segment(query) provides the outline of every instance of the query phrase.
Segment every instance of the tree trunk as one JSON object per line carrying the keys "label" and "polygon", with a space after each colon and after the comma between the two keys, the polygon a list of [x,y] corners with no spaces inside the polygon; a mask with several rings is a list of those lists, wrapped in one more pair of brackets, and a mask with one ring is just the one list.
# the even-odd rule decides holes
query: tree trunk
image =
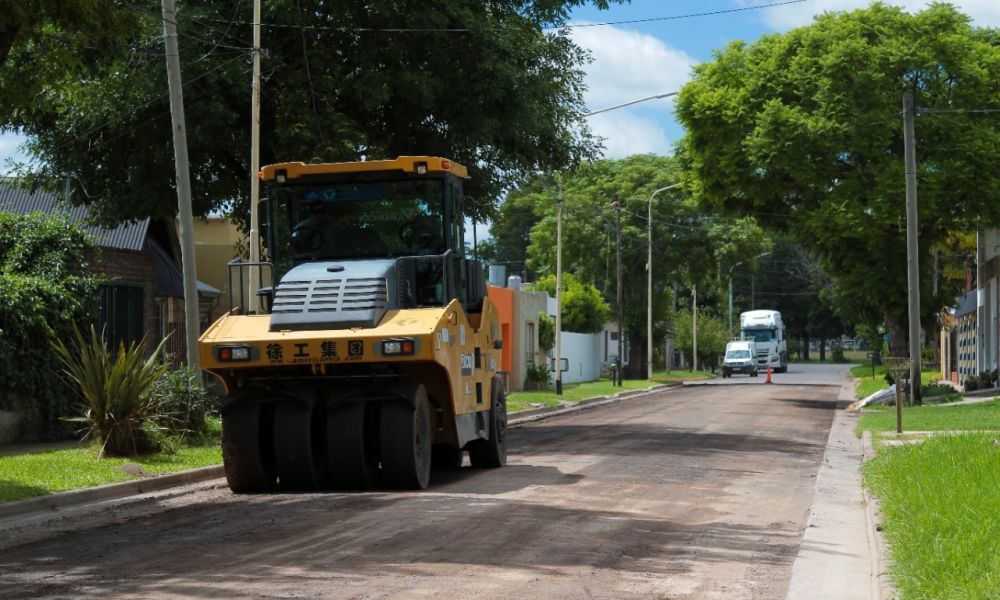
{"label": "tree trunk", "polygon": [[645,379],[647,371],[646,368],[646,344],[645,337],[638,336],[635,332],[631,332],[628,337],[629,343],[628,353],[629,365],[622,371],[626,379]]}
{"label": "tree trunk", "polygon": [[905,319],[901,320],[897,320],[887,314],[886,319],[887,332],[890,334],[889,349],[889,356],[894,357],[904,357],[908,356],[908,342],[907,337],[908,325]]}
{"label": "tree trunk", "polygon": [[800,353],[804,362],[808,362],[810,359],[810,338],[808,335],[804,335],[802,341],[802,347]]}
{"label": "tree trunk", "polygon": [[820,362],[825,362],[826,358],[826,345],[827,341],[824,337],[820,341],[819,351],[821,356],[819,358]]}

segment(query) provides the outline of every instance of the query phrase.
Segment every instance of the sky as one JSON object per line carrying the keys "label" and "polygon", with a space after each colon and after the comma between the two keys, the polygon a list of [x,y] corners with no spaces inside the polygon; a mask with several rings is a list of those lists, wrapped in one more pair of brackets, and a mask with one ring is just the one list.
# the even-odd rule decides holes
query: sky
{"label": "sky", "polygon": [[[810,22],[815,15],[828,11],[850,10],[868,5],[868,0],[634,0],[602,11],[588,5],[573,11],[571,35],[577,44],[590,51],[593,61],[585,66],[587,89],[584,100],[589,110],[595,110],[654,95],[678,91],[689,79],[694,65],[712,59],[714,51],[735,40],[751,42],[768,33],[785,31]],[[668,97],[589,117],[590,128],[605,140],[605,158],[618,158],[639,153],[669,154],[683,132],[672,114],[672,101]],[[975,25],[1000,27],[1000,0],[953,0],[953,4],[972,17]],[[8,173],[7,158],[25,160],[17,147],[24,139],[9,133],[0,135],[0,174]],[[928,3],[923,0],[886,0],[887,4],[899,5],[912,12],[921,10]],[[603,26],[591,26],[598,23],[645,20],[659,20]],[[753,8],[778,3],[772,7]]]}
{"label": "sky", "polygon": [[[869,0],[808,0],[769,7],[755,8],[788,0],[633,0],[627,4],[602,11],[589,6],[578,9],[572,14],[572,37],[578,45],[590,51],[593,61],[585,67],[588,88],[584,101],[591,111],[654,95],[678,91],[690,78],[693,66],[713,59],[713,53],[735,40],[751,42],[768,33],[781,32],[810,23],[815,15],[830,11],[851,10],[869,5]],[[672,98],[648,102],[590,117],[589,124],[593,132],[604,138],[605,158],[618,158],[639,153],[669,154],[684,132],[674,118]],[[1000,0],[952,0],[953,4],[980,26],[1000,27]],[[598,23],[645,20],[735,10],[748,9],[737,12],[606,26],[580,26]],[[928,3],[922,0],[891,0],[884,3],[900,6],[910,12],[922,10]]]}

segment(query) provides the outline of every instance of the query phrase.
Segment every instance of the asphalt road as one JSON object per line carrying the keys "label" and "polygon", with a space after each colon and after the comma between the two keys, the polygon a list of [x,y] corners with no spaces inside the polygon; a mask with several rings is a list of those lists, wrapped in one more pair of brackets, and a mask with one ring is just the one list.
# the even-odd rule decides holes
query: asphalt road
{"label": "asphalt road", "polygon": [[[791,363],[785,373],[772,373],[772,381],[777,384],[819,384],[840,385],[852,381],[849,372],[850,364],[804,363]],[[731,377],[723,379],[721,377],[704,382],[710,385],[732,385],[763,384],[766,380],[766,371],[761,371],[757,377],[740,374],[735,374]]]}
{"label": "asphalt road", "polygon": [[413,493],[388,492],[236,496],[223,489],[205,489],[154,503],[90,516],[33,536],[24,531],[0,544],[0,594],[4,599],[49,597],[332,598],[783,598],[803,531],[836,402],[838,387],[762,385],[753,387],[705,386],[657,393],[530,424],[512,431],[510,464],[501,470],[435,473],[430,490]]}

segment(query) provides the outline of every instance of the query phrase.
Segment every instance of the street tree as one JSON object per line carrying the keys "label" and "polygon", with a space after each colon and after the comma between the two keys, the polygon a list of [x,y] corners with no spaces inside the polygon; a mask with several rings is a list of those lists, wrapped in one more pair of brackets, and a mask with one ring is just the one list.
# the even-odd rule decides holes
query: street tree
{"label": "street tree", "polygon": [[[581,282],[573,273],[564,273],[562,277],[562,313],[561,320],[563,330],[570,332],[587,333],[596,333],[601,332],[611,315],[611,309],[599,291],[593,284]],[[556,277],[553,273],[543,277],[532,285],[532,289],[547,292],[551,297],[555,297],[556,283]]]}
{"label": "street tree", "polygon": [[[584,53],[559,26],[567,21],[569,10],[586,0],[507,0],[482,4],[447,0],[397,3],[333,3],[316,0],[268,0],[263,5],[263,83],[260,162],[352,160],[422,154],[449,156],[471,168],[470,209],[488,217],[512,174],[564,166],[592,156],[599,144],[581,121]],[[71,69],[52,59],[45,44],[13,46],[8,61],[46,72],[46,91],[13,105],[0,127],[20,129],[29,136],[28,151],[43,163],[37,178],[52,181],[72,177],[76,201],[93,204],[91,212],[105,222],[175,214],[174,169],[159,6],[153,3],[131,3],[137,24],[110,41],[113,53],[88,53],[87,39],[61,38],[67,52],[91,58]],[[228,206],[245,219],[249,195],[250,65],[252,34],[249,4],[238,0],[181,3],[177,16],[184,87],[194,210],[201,214]],[[0,90],[13,83],[21,70],[0,71]],[[590,2],[606,8],[608,0]]]}
{"label": "street tree", "polygon": [[[612,204],[616,199],[621,205],[622,302],[623,327],[629,340],[629,366],[625,373],[628,378],[646,378],[647,250],[647,211],[651,192],[678,181],[673,158],[650,155],[636,155],[621,160],[603,160],[582,164],[562,177],[564,190],[563,255],[563,272],[575,274],[581,281],[593,284],[613,308],[617,306],[616,245],[616,216]],[[669,324],[669,307],[673,284],[709,289],[717,284],[721,257],[731,260],[731,254],[752,255],[760,247],[761,239],[742,230],[753,226],[752,220],[713,217],[699,210],[695,201],[678,188],[657,195],[653,201],[653,323]],[[531,204],[540,218],[531,231],[528,259],[529,267],[543,274],[555,274],[557,201],[553,178],[546,175],[546,185],[530,180],[523,189],[523,201]],[[659,346],[668,327],[654,328],[654,345]]]}
{"label": "street tree", "polygon": [[[690,368],[694,370],[707,363],[712,370],[716,368],[719,356],[724,352],[728,337],[726,323],[720,317],[708,312],[699,312],[697,316],[697,340],[698,360],[691,363]],[[691,359],[694,348],[693,323],[695,319],[690,309],[679,312],[675,320],[675,332],[674,345],[682,354]]]}
{"label": "street tree", "polygon": [[919,111],[917,121],[921,306],[924,324],[929,330],[935,315],[955,297],[959,284],[946,280],[933,289],[930,254],[953,231],[1000,224],[995,206],[1000,195],[1000,173],[994,166],[1000,150],[1000,118],[975,110],[996,107],[996,82],[1000,76],[1000,51],[996,31],[971,27],[967,17],[948,4],[934,4],[916,15],[877,2],[865,10],[819,15],[811,25],[764,37],[752,44],[734,42],[717,53],[713,61],[700,64],[678,98],[677,115],[686,128],[682,156],[691,188],[708,207],[757,216],[762,224],[792,236],[817,255],[849,311],[851,322],[889,326],[895,353],[905,352],[907,308],[905,224],[905,191],[901,97],[912,92]]}
{"label": "street tree", "polygon": [[[4,130],[13,109],[36,101],[37,97],[69,73],[87,72],[87,63],[94,60],[112,60],[120,51],[121,46],[129,43],[132,31],[138,26],[138,14],[125,2],[114,0],[18,0],[4,3],[0,17],[0,130]],[[44,56],[45,60],[39,63],[26,60],[30,56]]]}

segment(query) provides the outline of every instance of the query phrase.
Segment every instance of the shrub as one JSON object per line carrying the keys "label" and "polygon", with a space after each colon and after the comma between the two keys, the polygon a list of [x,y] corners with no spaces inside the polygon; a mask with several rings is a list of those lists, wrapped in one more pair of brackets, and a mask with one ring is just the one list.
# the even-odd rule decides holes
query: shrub
{"label": "shrub", "polygon": [[844,351],[840,343],[838,342],[831,345],[831,359],[833,362],[840,363],[845,362],[845,356]]}
{"label": "shrub", "polygon": [[161,401],[160,412],[166,417],[162,425],[172,434],[198,434],[203,432],[206,426],[206,416],[217,408],[217,398],[205,388],[198,373],[193,369],[182,365],[179,369],[168,372],[155,383],[154,393]]}
{"label": "shrub", "polygon": [[89,340],[85,340],[79,329],[74,327],[74,346],[71,350],[60,339],[53,345],[64,368],[63,373],[83,401],[83,415],[65,420],[84,424],[85,439],[97,439],[101,445],[101,454],[128,456],[158,451],[163,448],[163,430],[159,424],[164,418],[162,410],[163,400],[154,393],[157,380],[169,369],[158,361],[166,340],[161,341],[149,358],[144,358],[143,345],[132,343],[127,348],[120,341],[117,353],[110,352],[104,339],[91,326]]}
{"label": "shrub", "polygon": [[964,387],[966,391],[974,391],[979,389],[979,380],[978,376],[971,375],[966,378],[964,383]]}
{"label": "shrub", "polygon": [[65,389],[53,375],[59,371],[59,361],[51,344],[57,339],[71,339],[73,323],[86,322],[95,312],[97,281],[87,273],[87,252],[93,245],[86,232],[62,218],[36,214],[24,216],[0,212],[0,289],[2,293],[0,304],[0,409],[10,409],[20,405],[30,411],[29,419],[44,424],[44,429],[28,433],[32,437],[57,437],[63,434],[58,419],[69,411],[69,403]]}
{"label": "shrub", "polygon": [[544,364],[528,364],[526,375],[528,381],[534,383],[547,384],[550,380],[551,377],[549,368]]}

